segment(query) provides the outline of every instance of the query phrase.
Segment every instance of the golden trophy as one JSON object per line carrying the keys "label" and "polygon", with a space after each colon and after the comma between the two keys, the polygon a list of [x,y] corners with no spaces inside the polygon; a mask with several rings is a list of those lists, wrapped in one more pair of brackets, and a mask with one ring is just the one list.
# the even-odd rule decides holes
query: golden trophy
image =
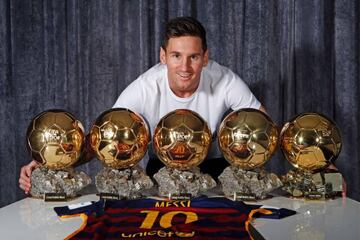
{"label": "golden trophy", "polygon": [[155,152],[160,160],[166,165],[162,168],[153,176],[159,186],[159,195],[171,198],[187,198],[197,196],[202,192],[207,190],[216,186],[216,182],[207,174],[203,174],[197,166],[204,160],[207,155],[211,142],[211,132],[205,120],[198,114],[193,111],[185,109],[178,109],[167,114],[160,120],[156,127],[154,132],[153,143]]}
{"label": "golden trophy", "polygon": [[341,195],[342,191],[342,175],[336,170],[331,170],[328,168],[337,158],[341,150],[342,143],[339,129],[334,122],[322,114],[311,112],[307,112],[298,115],[284,125],[280,134],[281,148],[283,153],[286,158],[295,168],[282,177],[284,185],[283,189],[290,193],[294,197],[302,197],[310,199],[326,199]]}
{"label": "golden trophy", "polygon": [[97,157],[105,166],[95,177],[95,183],[101,198],[113,198],[117,199],[122,198],[133,199],[141,197],[143,191],[152,187],[153,183],[142,168],[136,164],[145,156],[150,138],[150,134],[146,123],[140,115],[128,109],[122,108],[115,108],[103,112],[96,120],[91,129],[90,136],[90,144]]}
{"label": "golden trophy", "polygon": [[223,191],[226,196],[234,198],[236,200],[252,200],[263,199],[267,197],[268,193],[282,185],[281,181],[275,174],[266,172],[262,166],[268,161],[276,149],[278,137],[278,131],[274,122],[264,113],[258,110],[249,108],[245,108],[229,113],[221,123],[218,132],[218,136],[219,146],[225,158],[231,165],[224,169],[223,173],[218,177]]}
{"label": "golden trophy", "polygon": [[70,113],[66,111],[54,109],[45,111],[34,117],[30,123],[27,130],[27,147],[33,159],[41,164],[39,168],[34,169],[31,176],[31,185],[30,195],[39,198],[43,198],[47,201],[57,201],[75,197],[80,190],[91,183],[91,179],[83,172],[78,173],[73,168],[74,164],[78,161],[82,152],[85,138],[83,125]]}

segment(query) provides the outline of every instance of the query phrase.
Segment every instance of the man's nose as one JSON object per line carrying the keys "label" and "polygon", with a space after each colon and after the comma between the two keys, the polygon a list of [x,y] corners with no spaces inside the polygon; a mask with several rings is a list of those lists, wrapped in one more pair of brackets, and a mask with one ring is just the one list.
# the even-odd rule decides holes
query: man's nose
{"label": "man's nose", "polygon": [[183,58],[181,62],[181,69],[184,70],[188,70],[191,66],[191,59],[189,58]]}

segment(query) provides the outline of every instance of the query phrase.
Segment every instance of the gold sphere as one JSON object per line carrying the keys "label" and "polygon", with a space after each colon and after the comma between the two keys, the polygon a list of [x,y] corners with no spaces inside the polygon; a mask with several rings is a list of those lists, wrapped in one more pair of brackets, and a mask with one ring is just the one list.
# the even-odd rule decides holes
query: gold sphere
{"label": "gold sphere", "polygon": [[289,162],[295,167],[304,170],[314,172],[325,168],[335,161],[339,154],[340,153],[342,144],[340,132],[338,128],[334,122],[323,115],[316,113],[309,112],[300,114],[285,124],[282,129],[280,134],[281,148],[284,155]]}
{"label": "gold sphere", "polygon": [[114,108],[104,112],[97,118],[90,131],[90,144],[98,159],[108,166],[115,169],[123,169],[132,167],[142,159],[146,152],[150,137],[150,134],[146,123],[142,117],[136,113],[128,109],[122,108]]}
{"label": "gold sphere", "polygon": [[27,130],[27,146],[33,159],[49,169],[58,170],[64,169],[73,165],[79,159],[83,146],[85,138],[83,124],[67,111],[54,109],[45,111],[35,116],[30,123]]}
{"label": "gold sphere", "polygon": [[225,158],[231,165],[239,167],[246,170],[250,170],[262,166],[269,159],[276,149],[278,137],[278,131],[276,126],[269,116],[257,109],[245,108],[229,113],[221,123],[218,133],[218,139],[220,148]]}
{"label": "gold sphere", "polygon": [[211,142],[211,132],[205,120],[200,115],[193,111],[185,109],[179,109],[169,113],[162,118],[157,125],[154,132],[153,142],[155,151],[160,160],[167,166],[178,169],[183,170],[189,169],[197,166],[206,158]]}

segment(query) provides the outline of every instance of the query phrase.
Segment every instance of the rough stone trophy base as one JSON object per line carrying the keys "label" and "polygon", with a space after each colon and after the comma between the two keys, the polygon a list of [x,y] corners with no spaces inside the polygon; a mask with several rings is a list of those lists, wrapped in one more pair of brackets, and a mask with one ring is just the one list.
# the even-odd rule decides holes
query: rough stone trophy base
{"label": "rough stone trophy base", "polygon": [[78,192],[85,187],[91,183],[91,178],[83,172],[77,172],[72,168],[64,170],[51,170],[44,167],[40,167],[33,170],[31,177],[31,185],[30,196],[37,198],[44,198],[45,201],[65,201],[69,198],[73,198],[76,197]]}
{"label": "rough stone trophy base", "polygon": [[100,194],[100,198],[102,195],[104,198],[133,199],[142,198],[144,190],[152,188],[154,184],[151,179],[147,176],[145,172],[141,167],[136,165],[134,167],[126,169],[121,169],[121,170],[105,167],[96,175],[95,180],[95,184],[97,189]]}
{"label": "rough stone trophy base", "polygon": [[268,193],[282,186],[282,182],[280,180],[275,174],[267,172],[263,169],[244,170],[238,167],[234,166],[230,166],[225,168],[222,174],[218,177],[221,184],[222,190],[226,197],[230,198],[234,198],[234,200],[246,201],[247,200],[257,200],[264,199],[268,197]]}
{"label": "rough stone trophy base", "polygon": [[297,169],[289,171],[285,176],[282,176],[282,180],[284,184],[283,189],[284,190],[289,193],[292,197],[309,199],[314,200],[322,200],[331,199],[336,197],[341,196],[343,190],[342,185],[342,175],[338,172],[333,170],[327,171],[321,171],[317,173],[313,173]]}
{"label": "rough stone trophy base", "polygon": [[216,182],[210,175],[201,173],[199,168],[197,167],[187,170],[180,170],[168,167],[162,167],[155,175],[154,173],[154,178],[158,184],[159,195],[163,197],[168,197],[174,199],[184,199],[198,196],[202,193],[216,186]]}

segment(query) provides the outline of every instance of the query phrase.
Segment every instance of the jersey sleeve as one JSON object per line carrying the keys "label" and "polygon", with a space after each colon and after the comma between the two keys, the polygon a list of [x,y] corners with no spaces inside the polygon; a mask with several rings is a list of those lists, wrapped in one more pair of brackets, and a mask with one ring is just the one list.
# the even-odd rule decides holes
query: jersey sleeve
{"label": "jersey sleeve", "polygon": [[104,211],[105,201],[101,200],[97,202],[89,202],[67,205],[69,206],[54,207],[54,210],[58,216],[62,219],[72,218],[76,217],[80,217],[82,219],[82,223],[79,227],[78,229],[68,235],[65,239],[65,240],[76,239],[91,239],[89,238],[85,238],[81,237],[79,238],[75,237],[79,234],[83,234],[81,233],[86,229],[89,222],[89,217],[92,218],[98,218],[104,214]]}
{"label": "jersey sleeve", "polygon": [[56,207],[54,207],[54,210],[59,217],[72,216],[76,216],[79,214],[84,214],[88,215],[92,213],[93,212],[97,212],[101,203],[99,202],[85,202],[87,203],[74,204],[66,206]]}
{"label": "jersey sleeve", "polygon": [[272,206],[262,205],[250,204],[248,205],[252,210],[257,209],[265,209],[271,211],[271,214],[262,214],[261,212],[254,214],[254,217],[257,218],[279,219],[281,219],[290,216],[295,215],[297,212],[291,209],[284,208],[280,208]]}

